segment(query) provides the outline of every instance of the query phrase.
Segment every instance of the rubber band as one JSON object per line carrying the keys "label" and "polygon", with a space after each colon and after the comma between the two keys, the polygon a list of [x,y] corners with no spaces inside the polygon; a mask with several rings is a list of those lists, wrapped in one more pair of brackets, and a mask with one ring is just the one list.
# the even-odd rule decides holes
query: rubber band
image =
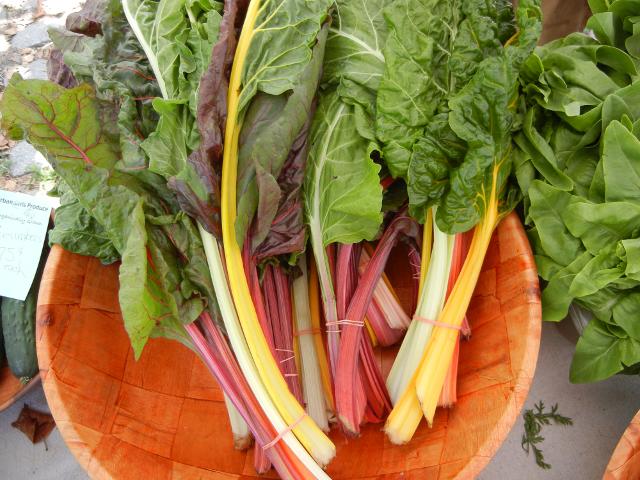
{"label": "rubber band", "polygon": [[280,359],[280,363],[284,363],[291,360],[295,358],[295,355],[292,355],[288,357],[281,360]]}
{"label": "rubber band", "polygon": [[272,447],[276,445],[286,434],[291,432],[294,428],[304,420],[307,415],[306,413],[303,413],[301,417],[299,418],[293,423],[286,428],[282,432],[278,433],[274,439],[268,443],[262,446],[263,450],[267,450]]}
{"label": "rubber band", "polygon": [[276,351],[290,353],[295,353],[294,350],[288,349],[275,348]]}
{"label": "rubber band", "polygon": [[328,322],[327,321],[326,326],[340,325],[347,325],[360,327],[364,327],[365,324],[364,321],[356,321],[348,319],[342,319],[344,320],[339,320],[335,322]]}
{"label": "rubber band", "polygon": [[298,373],[286,373],[285,372],[284,377],[297,377],[298,375]]}
{"label": "rubber band", "polygon": [[417,316],[417,315],[413,317],[413,318],[418,321],[424,323],[432,325],[439,327],[460,331],[462,330],[462,326],[457,326],[441,322],[436,321],[425,317]]}
{"label": "rubber band", "polygon": [[294,336],[313,335],[322,333],[320,332],[322,331],[318,328],[306,328],[308,329],[304,329],[294,332]]}

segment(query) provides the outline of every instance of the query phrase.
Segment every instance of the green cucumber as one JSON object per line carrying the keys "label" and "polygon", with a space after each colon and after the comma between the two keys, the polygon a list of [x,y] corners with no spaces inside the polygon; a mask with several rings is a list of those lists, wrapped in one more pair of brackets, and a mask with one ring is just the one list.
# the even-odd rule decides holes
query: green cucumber
{"label": "green cucumber", "polygon": [[48,252],[46,247],[42,254],[35,278],[24,301],[3,297],[1,313],[1,327],[7,361],[10,369],[13,374],[25,382],[37,374],[39,369],[36,352],[35,330],[37,299],[42,273]]}
{"label": "green cucumber", "polygon": [[34,296],[31,291],[24,301],[7,298],[3,298],[2,319],[2,326],[7,362],[12,373],[17,377],[27,380],[34,376],[38,371],[35,340],[35,311],[37,300],[37,290]]}

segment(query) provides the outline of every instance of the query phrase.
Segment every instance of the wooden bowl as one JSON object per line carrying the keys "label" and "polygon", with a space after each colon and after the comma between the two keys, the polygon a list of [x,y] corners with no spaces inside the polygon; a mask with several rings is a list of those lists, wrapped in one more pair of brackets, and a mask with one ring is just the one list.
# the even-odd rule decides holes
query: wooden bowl
{"label": "wooden bowl", "polygon": [[38,375],[34,376],[28,383],[24,384],[16,377],[12,374],[8,366],[4,365],[5,366],[0,365],[0,412],[6,409],[35,386],[39,382],[40,376]]}
{"label": "wooden bowl", "polygon": [[[44,388],[54,418],[71,451],[93,479],[246,479],[255,477],[252,452],[234,451],[222,395],[200,360],[183,346],[162,339],[149,342],[139,362],[135,362],[121,322],[117,298],[117,266],[104,267],[95,259],[78,256],[53,247],[41,285],[38,312],[38,352]],[[327,470],[333,479],[431,479],[472,478],[487,464],[508,433],[520,411],[529,390],[539,350],[541,319],[538,279],[533,257],[520,221],[514,214],[502,221],[495,234],[468,314],[473,330],[472,340],[462,343],[459,368],[458,403],[452,410],[439,409],[431,430],[423,423],[408,446],[393,446],[382,433],[380,425],[366,426],[360,439],[348,441],[338,432],[331,433],[339,452]]]}
{"label": "wooden bowl", "polygon": [[611,457],[602,480],[635,480],[640,478],[640,410],[634,417],[620,439]]}

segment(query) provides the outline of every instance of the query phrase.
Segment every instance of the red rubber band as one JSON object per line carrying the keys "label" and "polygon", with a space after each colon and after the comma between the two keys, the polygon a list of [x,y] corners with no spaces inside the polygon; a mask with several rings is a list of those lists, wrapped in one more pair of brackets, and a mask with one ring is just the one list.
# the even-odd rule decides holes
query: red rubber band
{"label": "red rubber band", "polygon": [[305,412],[300,418],[290,425],[284,430],[277,435],[273,440],[262,446],[263,450],[267,450],[272,447],[276,445],[285,435],[293,430],[296,426],[302,422],[307,415]]}
{"label": "red rubber band", "polygon": [[344,320],[339,320],[335,322],[328,322],[327,321],[326,326],[340,325],[348,325],[352,326],[363,327],[365,323],[363,322],[365,321],[357,321],[346,319],[342,319]]}
{"label": "red rubber band", "polygon": [[460,331],[462,330],[462,326],[457,326],[441,322],[436,321],[425,317],[417,316],[417,314],[414,318],[414,319],[420,322],[432,325],[439,327]]}

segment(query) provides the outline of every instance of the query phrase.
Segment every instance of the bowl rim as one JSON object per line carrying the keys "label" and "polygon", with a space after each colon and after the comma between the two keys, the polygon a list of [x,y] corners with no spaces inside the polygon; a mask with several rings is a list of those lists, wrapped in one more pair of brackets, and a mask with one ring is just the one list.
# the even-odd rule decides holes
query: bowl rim
{"label": "bowl rim", "polygon": [[[499,418],[488,432],[485,439],[473,456],[468,457],[468,461],[454,478],[459,479],[474,478],[489,463],[508,435],[516,421],[525,403],[535,372],[540,345],[541,327],[541,312],[537,273],[534,263],[530,280],[536,284],[535,291],[527,292],[528,313],[526,326],[527,338],[525,345],[521,350],[522,359],[520,371],[512,371],[513,377],[506,405]],[[55,420],[59,409],[65,410],[64,402],[60,399],[55,385],[50,385],[46,378],[49,366],[46,361],[51,358],[49,349],[54,348],[43,339],[48,336],[36,333],[38,352],[43,351],[44,355],[39,355],[40,366],[45,394],[53,407],[51,412]],[[511,236],[516,229],[522,252],[515,255],[532,255],[522,223],[514,212],[504,218],[493,235],[501,235],[501,232]],[[73,432],[73,436],[79,438],[75,431],[75,423],[64,420],[65,426],[61,433],[69,448],[80,464],[84,465],[82,456],[87,454],[77,445],[78,441],[68,437]],[[48,292],[44,293],[41,285],[40,297],[38,301],[37,330],[44,328],[49,314],[48,307],[56,303],[48,301]],[[48,261],[46,270],[62,268],[60,266]],[[109,477],[109,471],[101,464],[98,468]],[[63,249],[56,245],[51,252]],[[215,473],[217,471],[199,467]]]}

